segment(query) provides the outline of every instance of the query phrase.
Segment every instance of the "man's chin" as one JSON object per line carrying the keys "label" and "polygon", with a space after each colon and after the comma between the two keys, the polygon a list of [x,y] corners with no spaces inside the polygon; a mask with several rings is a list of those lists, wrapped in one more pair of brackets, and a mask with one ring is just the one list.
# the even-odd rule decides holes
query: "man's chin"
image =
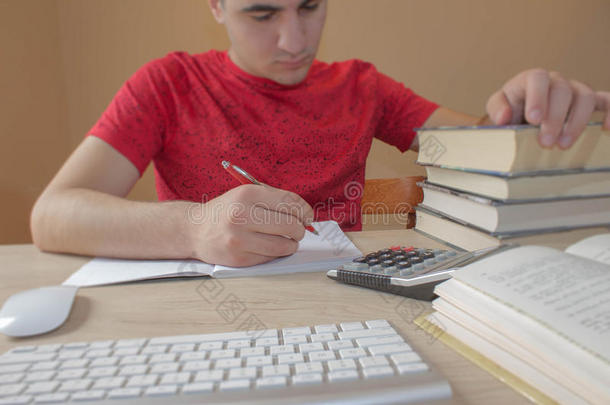
{"label": "man's chin", "polygon": [[304,81],[307,76],[308,71],[309,67],[298,71],[284,72],[276,74],[272,77],[270,79],[281,85],[290,86],[297,85]]}

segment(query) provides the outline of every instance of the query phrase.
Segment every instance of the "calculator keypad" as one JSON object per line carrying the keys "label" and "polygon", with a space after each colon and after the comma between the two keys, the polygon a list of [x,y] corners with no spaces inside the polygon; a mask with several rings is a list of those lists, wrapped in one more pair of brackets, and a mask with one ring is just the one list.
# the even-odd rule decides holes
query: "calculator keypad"
{"label": "calculator keypad", "polygon": [[458,254],[454,251],[438,249],[425,249],[401,246],[393,246],[393,247],[376,251],[355,259],[351,262],[345,263],[338,268],[344,270],[364,272],[393,276],[406,277],[412,277],[427,272],[431,267],[455,257]]}

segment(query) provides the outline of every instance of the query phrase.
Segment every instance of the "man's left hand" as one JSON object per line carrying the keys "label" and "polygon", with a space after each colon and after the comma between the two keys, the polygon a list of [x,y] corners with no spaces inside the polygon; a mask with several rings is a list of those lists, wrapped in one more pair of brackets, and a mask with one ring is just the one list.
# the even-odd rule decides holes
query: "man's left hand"
{"label": "man's left hand", "polygon": [[565,149],[570,147],[584,130],[594,111],[604,111],[605,117],[603,125],[604,129],[610,129],[610,92],[593,90],[584,83],[564,78],[558,72],[549,72],[543,69],[531,69],[520,73],[505,83],[503,87],[491,96],[487,103],[487,113],[491,120],[497,125],[520,124],[525,122],[535,125],[540,125],[539,143],[545,147],[551,147],[556,144]]}

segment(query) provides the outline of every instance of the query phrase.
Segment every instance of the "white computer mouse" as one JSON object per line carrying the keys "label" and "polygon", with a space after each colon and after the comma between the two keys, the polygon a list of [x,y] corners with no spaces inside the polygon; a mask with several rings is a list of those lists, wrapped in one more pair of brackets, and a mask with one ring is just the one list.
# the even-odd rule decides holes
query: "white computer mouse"
{"label": "white computer mouse", "polygon": [[33,289],[17,293],[8,298],[0,311],[0,333],[13,337],[23,337],[41,334],[54,330],[64,323],[70,313],[78,287],[72,286],[52,286]]}

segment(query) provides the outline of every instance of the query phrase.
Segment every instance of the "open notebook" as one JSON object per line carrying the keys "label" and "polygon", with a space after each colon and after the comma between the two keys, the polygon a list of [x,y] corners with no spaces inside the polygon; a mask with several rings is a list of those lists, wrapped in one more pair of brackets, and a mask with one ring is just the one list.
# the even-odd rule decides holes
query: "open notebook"
{"label": "open notebook", "polygon": [[324,271],[361,255],[361,253],[346,236],[335,221],[326,221],[312,224],[319,233],[318,237],[308,231],[300,243],[298,251],[293,255],[276,259],[264,264],[239,268],[208,264],[194,260],[131,260],[100,258],[96,258],[84,265],[62,284],[82,287],[104,285],[143,280],[176,277],[211,276],[217,278],[256,276],[300,272]]}

